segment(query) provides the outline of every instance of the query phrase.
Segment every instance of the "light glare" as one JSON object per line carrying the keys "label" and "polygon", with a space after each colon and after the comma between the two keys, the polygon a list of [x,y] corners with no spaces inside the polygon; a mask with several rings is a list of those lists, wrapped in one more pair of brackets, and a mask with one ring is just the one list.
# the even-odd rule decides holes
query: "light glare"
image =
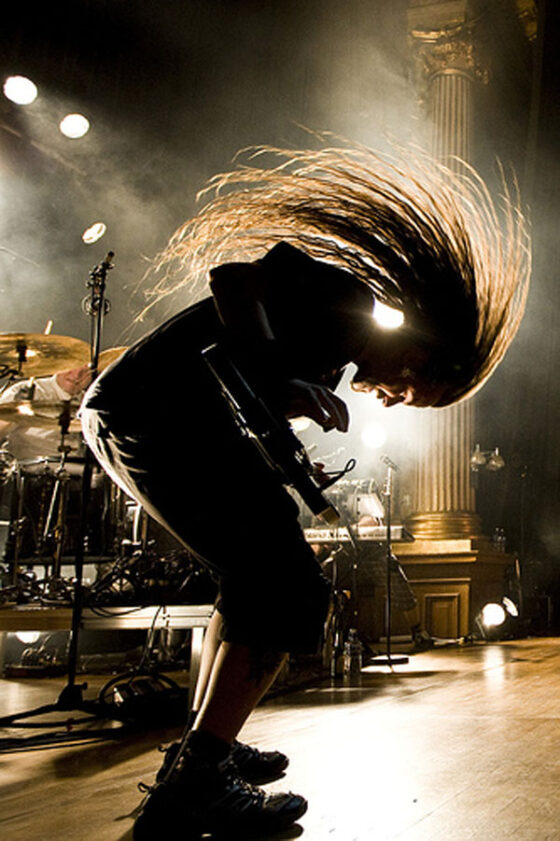
{"label": "light glare", "polygon": [[302,432],[309,428],[311,422],[309,418],[303,416],[290,419],[290,425],[292,429],[295,433]]}
{"label": "light glare", "polygon": [[377,449],[381,447],[386,443],[387,435],[385,428],[378,423],[370,423],[364,427],[361,433],[361,439],[364,446],[370,449]]}
{"label": "light glare", "polygon": [[400,311],[378,301],[376,301],[373,316],[375,321],[382,327],[389,329],[395,329],[401,326],[404,322],[404,314]]}
{"label": "light glare", "polygon": [[504,623],[506,616],[506,612],[502,606],[496,603],[489,603],[483,607],[481,614],[482,625],[483,624],[485,628],[492,628],[497,627]]}
{"label": "light glare", "polygon": [[71,139],[77,139],[83,137],[88,131],[90,127],[90,123],[86,117],[80,114],[73,113],[65,116],[61,121],[59,125],[60,131],[67,137]]}
{"label": "light glare", "polygon": [[20,105],[26,105],[30,104],[36,99],[38,92],[36,85],[29,79],[23,76],[10,76],[5,81],[3,88],[4,95],[13,102]]}
{"label": "light glare", "polygon": [[107,227],[105,223],[101,222],[96,222],[84,231],[82,235],[82,239],[84,243],[88,244],[92,244],[96,242],[106,233]]}
{"label": "light glare", "polygon": [[31,406],[30,402],[24,402],[17,406],[17,412],[22,415],[31,417],[35,414]]}
{"label": "light glare", "polygon": [[39,640],[40,636],[40,632],[36,631],[21,631],[15,633],[18,640],[24,644],[34,644]]}

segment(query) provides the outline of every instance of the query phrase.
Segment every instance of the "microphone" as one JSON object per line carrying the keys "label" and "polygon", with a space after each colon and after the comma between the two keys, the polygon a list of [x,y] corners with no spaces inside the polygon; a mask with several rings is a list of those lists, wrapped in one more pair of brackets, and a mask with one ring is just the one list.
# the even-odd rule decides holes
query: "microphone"
{"label": "microphone", "polygon": [[385,454],[381,456],[380,455],[380,460],[393,470],[398,471],[398,466]]}
{"label": "microphone", "polygon": [[112,260],[115,255],[113,251],[109,251],[103,261],[95,266],[90,273],[90,277],[94,279],[99,278],[104,279],[108,271],[113,268]]}

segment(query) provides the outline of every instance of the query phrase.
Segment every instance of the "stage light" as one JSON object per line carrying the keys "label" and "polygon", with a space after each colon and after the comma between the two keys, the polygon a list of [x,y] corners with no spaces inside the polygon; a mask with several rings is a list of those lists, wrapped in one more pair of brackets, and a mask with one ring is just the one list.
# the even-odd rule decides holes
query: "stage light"
{"label": "stage light", "polygon": [[497,472],[505,466],[505,462],[497,447],[490,451],[482,451],[479,444],[476,444],[475,449],[471,455],[470,460],[470,467],[472,472],[478,472],[481,467],[485,467],[492,472]]}
{"label": "stage light", "polygon": [[519,617],[519,611],[517,607],[513,601],[507,597],[502,598],[502,603],[507,613],[511,616],[515,618]]}
{"label": "stage light", "polygon": [[13,102],[20,105],[26,105],[30,104],[36,99],[38,92],[37,86],[28,78],[23,76],[9,76],[5,81],[3,88],[4,95]]}
{"label": "stage light", "polygon": [[488,603],[482,608],[481,615],[481,622],[486,629],[496,628],[502,625],[506,619],[506,611],[502,605],[495,603]]}
{"label": "stage light", "polygon": [[27,645],[31,645],[35,643],[39,640],[40,636],[40,632],[36,631],[29,631],[25,632],[16,632],[16,636],[18,640],[22,643]]}
{"label": "stage light", "polygon": [[501,469],[505,466],[504,460],[499,451],[497,446],[492,452],[489,457],[486,465],[488,470],[495,472]]}
{"label": "stage light", "polygon": [[475,621],[479,634],[482,639],[495,641],[500,639],[511,638],[519,634],[521,626],[521,622],[517,605],[508,597],[503,597],[500,603],[494,602],[487,603],[476,617]]}
{"label": "stage light", "polygon": [[361,434],[362,443],[369,449],[375,449],[383,447],[387,439],[387,434],[385,428],[378,423],[372,422],[363,427]]}
{"label": "stage light", "polygon": [[92,244],[98,241],[107,231],[107,227],[105,223],[101,222],[96,222],[89,227],[83,232],[82,237],[83,242],[87,244]]}
{"label": "stage light", "polygon": [[71,139],[78,139],[84,136],[88,131],[90,127],[89,121],[84,115],[73,113],[65,116],[58,125],[62,134]]}
{"label": "stage light", "polygon": [[373,316],[375,321],[382,327],[389,329],[395,329],[401,326],[404,322],[404,314],[400,311],[378,301],[376,301]]}

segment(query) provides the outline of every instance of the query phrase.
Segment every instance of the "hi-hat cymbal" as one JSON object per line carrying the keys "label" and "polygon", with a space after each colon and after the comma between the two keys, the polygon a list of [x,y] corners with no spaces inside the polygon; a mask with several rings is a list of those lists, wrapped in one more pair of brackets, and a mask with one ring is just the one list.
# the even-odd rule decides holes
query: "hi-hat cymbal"
{"label": "hi-hat cymbal", "polygon": [[7,366],[13,370],[19,371],[21,366],[21,373],[27,377],[35,377],[44,376],[89,364],[90,354],[89,345],[84,341],[71,337],[64,336],[27,333],[0,333],[0,365]]}
{"label": "hi-hat cymbal", "polygon": [[118,347],[109,348],[101,352],[99,356],[98,367],[99,372],[103,371],[107,367],[124,353],[127,349],[127,347],[122,346]]}
{"label": "hi-hat cymbal", "polygon": [[25,401],[19,400],[0,404],[0,421],[16,424],[19,428],[28,429],[34,427],[49,430],[60,428],[63,411],[69,410],[69,433],[80,432],[82,426],[76,416],[80,402],[71,403],[40,401]]}

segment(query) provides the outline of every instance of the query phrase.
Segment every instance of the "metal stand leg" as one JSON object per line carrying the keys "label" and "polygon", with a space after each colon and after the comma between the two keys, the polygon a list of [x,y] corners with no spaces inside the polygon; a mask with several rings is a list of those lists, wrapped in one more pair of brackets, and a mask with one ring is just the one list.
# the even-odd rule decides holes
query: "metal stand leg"
{"label": "metal stand leg", "polygon": [[404,655],[393,656],[391,652],[392,599],[391,590],[391,578],[394,559],[392,548],[391,528],[392,522],[392,498],[393,472],[398,468],[387,456],[383,456],[382,460],[387,466],[387,474],[384,492],[385,500],[386,542],[386,589],[385,612],[386,650],[385,656],[378,656],[369,661],[368,665],[385,666],[403,665],[409,662],[409,658]]}

